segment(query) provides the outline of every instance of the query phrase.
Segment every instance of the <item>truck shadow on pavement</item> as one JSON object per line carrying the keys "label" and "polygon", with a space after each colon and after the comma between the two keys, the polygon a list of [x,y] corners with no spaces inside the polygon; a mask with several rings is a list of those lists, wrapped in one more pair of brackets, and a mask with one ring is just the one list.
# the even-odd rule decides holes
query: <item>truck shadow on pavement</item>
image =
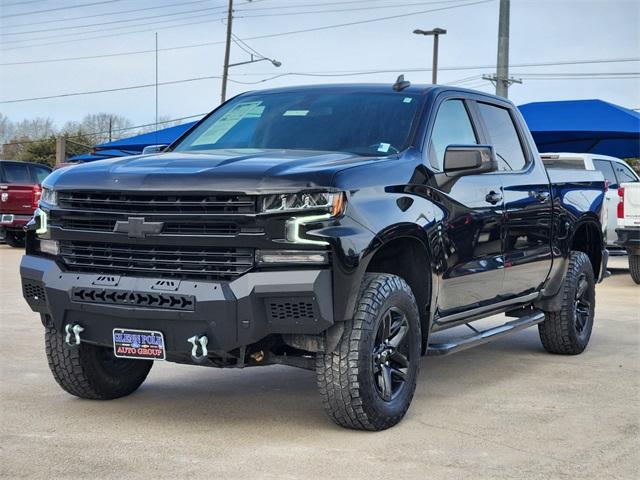
{"label": "truck shadow on pavement", "polygon": [[[142,415],[147,423],[157,423],[158,429],[168,423],[181,428],[241,428],[249,424],[271,429],[298,427],[328,429],[338,428],[326,417],[316,388],[314,372],[281,366],[252,367],[243,370],[198,368],[182,365],[160,363],[156,365],[141,388],[129,397],[107,402],[73,401],[59,407],[88,410],[84,413],[94,415],[101,421],[109,421],[109,416],[116,415],[119,423],[124,417],[138,418]],[[535,328],[491,344],[445,357],[423,357],[416,393],[410,412],[430,408],[433,394],[437,394],[439,399],[464,395],[475,395],[476,389],[490,389],[492,385],[526,373],[529,368],[539,368],[538,356],[544,355]]]}

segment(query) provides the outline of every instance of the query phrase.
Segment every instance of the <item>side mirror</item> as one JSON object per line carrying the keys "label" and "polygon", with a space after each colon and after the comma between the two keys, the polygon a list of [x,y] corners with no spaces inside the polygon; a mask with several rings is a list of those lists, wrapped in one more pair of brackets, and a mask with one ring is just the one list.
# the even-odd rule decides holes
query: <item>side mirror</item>
{"label": "side mirror", "polygon": [[149,154],[161,152],[169,145],[163,144],[159,144],[157,145],[150,145],[143,148],[142,153],[143,154]]}
{"label": "side mirror", "polygon": [[484,145],[451,145],[446,148],[444,159],[444,172],[452,176],[466,175],[486,173],[496,171],[498,166],[494,151],[492,146]]}

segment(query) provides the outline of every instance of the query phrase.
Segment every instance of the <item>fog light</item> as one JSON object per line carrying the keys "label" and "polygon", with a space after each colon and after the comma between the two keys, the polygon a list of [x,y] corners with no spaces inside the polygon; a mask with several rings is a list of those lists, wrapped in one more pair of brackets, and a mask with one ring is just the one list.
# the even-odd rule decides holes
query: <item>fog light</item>
{"label": "fog light", "polygon": [[328,252],[324,251],[304,251],[282,250],[258,250],[256,253],[256,260],[259,265],[290,264],[302,265],[307,264],[319,265],[320,264],[328,264]]}
{"label": "fog light", "polygon": [[38,242],[40,242],[39,248],[42,253],[45,253],[50,255],[54,255],[54,256],[59,254],[59,246],[58,241],[52,240],[46,240],[42,239]]}

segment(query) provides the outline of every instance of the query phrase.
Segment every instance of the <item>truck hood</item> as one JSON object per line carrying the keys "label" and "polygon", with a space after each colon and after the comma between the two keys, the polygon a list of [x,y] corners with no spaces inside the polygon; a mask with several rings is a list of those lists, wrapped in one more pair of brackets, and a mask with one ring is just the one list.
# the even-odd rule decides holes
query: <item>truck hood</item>
{"label": "truck hood", "polygon": [[214,153],[166,153],[126,157],[92,162],[55,171],[45,180],[45,187],[60,189],[123,190],[140,189],[151,191],[221,191],[253,193],[283,191],[294,191],[311,188],[331,188],[334,176],[338,171],[369,162],[385,160],[391,157],[365,157],[348,153],[277,150],[267,150],[237,151],[225,150]]}

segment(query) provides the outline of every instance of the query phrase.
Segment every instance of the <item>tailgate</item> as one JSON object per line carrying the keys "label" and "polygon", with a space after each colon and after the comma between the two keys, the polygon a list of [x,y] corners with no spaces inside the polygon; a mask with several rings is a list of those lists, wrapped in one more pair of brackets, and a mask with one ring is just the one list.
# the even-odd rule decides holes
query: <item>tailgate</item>
{"label": "tailgate", "polygon": [[34,186],[30,184],[15,184],[0,184],[0,213],[28,215],[32,214],[34,210],[33,204],[34,192]]}
{"label": "tailgate", "polygon": [[624,217],[618,219],[619,225],[627,227],[634,226],[640,226],[640,183],[636,182],[637,183],[625,183],[620,185],[624,190],[624,207],[623,209]]}

